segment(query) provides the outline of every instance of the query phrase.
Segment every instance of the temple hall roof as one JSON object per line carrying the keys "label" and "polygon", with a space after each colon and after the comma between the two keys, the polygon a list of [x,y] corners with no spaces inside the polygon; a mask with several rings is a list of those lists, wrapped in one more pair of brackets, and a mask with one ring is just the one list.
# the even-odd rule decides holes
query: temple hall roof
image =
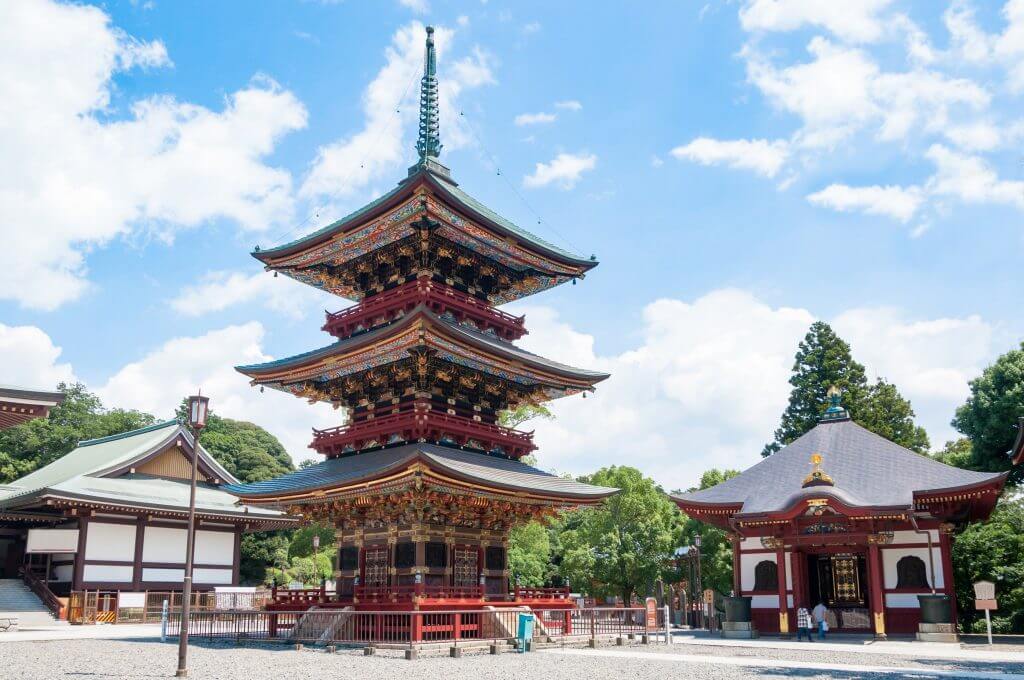
{"label": "temple hall roof", "polygon": [[[915,494],[977,486],[993,483],[1002,484],[1006,474],[969,471],[944,464],[900,446],[845,418],[821,423],[789,445],[738,475],[709,489],[672,496],[684,506],[738,506],[735,515],[740,516],[785,512],[802,499],[827,496],[852,507],[893,508],[905,509],[913,507]],[[806,485],[813,454],[821,454],[821,467],[831,479],[832,485]]]}
{"label": "temple hall roof", "polygon": [[51,408],[63,402],[65,395],[60,391],[38,390],[12,385],[0,385],[0,429],[15,426],[32,419],[46,416]]}
{"label": "temple hall roof", "polygon": [[[68,454],[37,470],[0,488],[0,510],[37,507],[49,500],[60,500],[107,506],[173,512],[187,512],[189,500],[189,484],[187,480],[172,479],[131,472],[132,468],[181,441],[191,448],[193,441],[191,433],[175,419],[120,434],[81,442]],[[200,514],[237,518],[252,518],[254,523],[282,520],[290,522],[275,512],[239,506],[236,497],[224,491],[222,486],[200,483],[197,487],[197,510]],[[200,464],[224,482],[237,483],[237,479],[200,446]]]}
{"label": "temple hall roof", "polygon": [[555,475],[513,460],[431,444],[417,443],[332,459],[271,480],[246,484],[228,485],[225,489],[245,499],[269,498],[368,483],[389,473],[404,469],[417,462],[425,463],[429,468],[466,482],[511,492],[522,492],[583,502],[600,500],[617,492],[614,488],[589,485]]}

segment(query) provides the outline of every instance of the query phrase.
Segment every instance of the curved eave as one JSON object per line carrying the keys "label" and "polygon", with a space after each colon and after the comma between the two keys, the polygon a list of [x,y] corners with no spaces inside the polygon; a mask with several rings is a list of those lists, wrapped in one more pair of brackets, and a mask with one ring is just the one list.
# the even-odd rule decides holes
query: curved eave
{"label": "curved eave", "polygon": [[438,178],[430,171],[422,170],[403,181],[396,187],[369,204],[345,217],[310,234],[280,246],[252,251],[251,255],[272,269],[275,261],[321,245],[340,235],[353,230],[385,214],[413,196],[417,187],[427,183],[437,194],[446,198],[470,219],[503,237],[515,239],[517,243],[537,253],[563,263],[579,267],[586,271],[598,265],[597,261],[575,255],[550,244],[518,227],[514,230],[502,225],[464,200],[452,190],[453,183]]}
{"label": "curved eave", "polygon": [[[338,481],[329,480],[303,487],[251,492],[242,484],[225,489],[239,497],[243,503],[258,505],[280,505],[299,504],[305,501],[315,501],[359,489],[371,493],[374,485],[411,477],[419,472],[442,481],[455,482],[485,493],[490,492],[546,502],[579,505],[595,504],[617,493],[618,489],[593,486],[594,492],[580,493],[567,490],[544,490],[524,484],[505,483],[477,475],[473,475],[437,460],[418,445],[409,445],[414,448],[406,455],[389,464],[374,469],[362,475]],[[487,460],[486,454],[471,453],[465,455],[480,456],[481,461]],[[552,479],[542,473],[538,481]]]}
{"label": "curved eave", "polygon": [[591,385],[609,378],[609,374],[578,369],[547,360],[500,340],[492,340],[444,320],[420,305],[396,322],[309,352],[261,364],[235,366],[236,370],[258,382],[263,377],[281,370],[311,367],[317,362],[343,352],[350,353],[358,350],[381,338],[400,334],[421,319],[427,320],[432,328],[454,340],[461,340],[482,352],[495,354],[510,362],[520,362],[527,368],[536,372],[550,374]]}

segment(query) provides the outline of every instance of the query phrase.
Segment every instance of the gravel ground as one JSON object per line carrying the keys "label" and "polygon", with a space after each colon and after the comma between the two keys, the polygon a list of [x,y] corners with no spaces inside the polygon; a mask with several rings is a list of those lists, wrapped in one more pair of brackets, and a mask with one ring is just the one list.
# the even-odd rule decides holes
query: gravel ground
{"label": "gravel ground", "polygon": [[[718,664],[675,663],[653,657],[666,652],[728,656],[748,655],[805,661],[908,668],[914,667],[1005,672],[1024,671],[1024,665],[964,663],[941,661],[933,664],[905,658],[844,654],[719,648],[691,645],[667,647],[626,647],[628,651],[651,653],[652,659],[623,658],[547,653],[488,655],[484,653],[468,653],[461,659],[448,658],[444,649],[425,653],[416,662],[405,661],[398,652],[381,651],[374,657],[365,657],[360,650],[345,650],[331,656],[317,649],[294,650],[283,646],[255,646],[242,648],[206,645],[190,648],[190,678],[231,680],[349,678],[361,680],[442,680],[458,676],[476,679],[500,679],[541,678],[555,680],[603,678],[655,679],[676,678],[699,678],[709,680],[743,678],[894,678],[891,674],[821,672],[795,669],[740,668]],[[21,642],[0,644],[0,676],[5,680],[47,680],[55,678],[114,678],[141,679],[173,677],[177,648],[172,642],[107,640],[76,640],[55,642]]]}

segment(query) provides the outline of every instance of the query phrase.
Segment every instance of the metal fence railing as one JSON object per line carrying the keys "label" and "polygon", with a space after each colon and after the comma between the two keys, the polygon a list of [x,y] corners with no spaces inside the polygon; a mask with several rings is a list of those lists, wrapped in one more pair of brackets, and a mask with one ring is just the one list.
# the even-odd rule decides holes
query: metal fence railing
{"label": "metal fence railing", "polygon": [[[664,634],[664,612],[659,608],[656,620],[650,620],[643,608],[530,609],[499,608],[484,610],[436,611],[358,611],[335,609],[312,609],[304,611],[194,611],[189,616],[189,637],[194,640],[212,639],[259,640],[314,644],[412,647],[424,643],[457,643],[465,641],[493,642],[510,641],[517,637],[519,614],[532,613],[535,617],[533,641],[556,642],[572,639],[580,641],[602,638]],[[167,635],[176,636],[180,630],[180,612],[170,612],[167,623]]]}
{"label": "metal fence railing", "polygon": [[[97,590],[71,591],[68,600],[67,621],[76,624],[113,623],[157,623],[161,621],[165,600],[171,612],[180,611],[182,604],[182,593],[178,591],[146,591],[133,593]],[[271,601],[270,590],[257,590],[253,592],[192,592],[190,601],[193,611],[244,611],[261,609]]]}

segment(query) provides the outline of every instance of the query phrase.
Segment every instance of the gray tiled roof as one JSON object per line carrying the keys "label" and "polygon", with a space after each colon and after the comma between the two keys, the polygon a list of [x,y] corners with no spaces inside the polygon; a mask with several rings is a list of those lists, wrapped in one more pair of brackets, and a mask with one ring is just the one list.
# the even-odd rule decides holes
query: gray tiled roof
{"label": "gray tiled roof", "polygon": [[520,360],[529,364],[540,365],[556,372],[579,378],[588,378],[600,381],[610,377],[605,373],[576,368],[545,358],[518,347],[512,343],[449,321],[431,312],[424,305],[420,305],[392,324],[363,333],[339,340],[329,345],[300,354],[259,364],[237,366],[236,370],[245,373],[258,373],[283,366],[298,365],[306,361],[328,356],[346,351],[350,347],[357,347],[374,339],[395,332],[393,327],[410,322],[419,312],[439,325],[443,325],[472,342],[483,345],[511,358]]}
{"label": "gray tiled roof", "polygon": [[[721,505],[743,504],[738,514],[751,514],[783,511],[805,496],[829,496],[856,507],[903,508],[912,506],[914,493],[974,485],[999,478],[1002,474],[970,471],[950,466],[909,450],[873,433],[850,420],[821,423],[789,445],[733,478],[708,489],[674,496],[680,500]],[[833,478],[834,486],[801,487],[812,468],[810,458],[813,453],[821,454],[823,471]]]}
{"label": "gray tiled roof", "polygon": [[515,491],[525,491],[583,500],[597,500],[616,493],[617,489],[590,485],[542,471],[517,461],[438,445],[421,443],[412,444],[334,459],[267,481],[225,486],[224,490],[243,498],[293,493],[374,479],[389,471],[403,467],[419,458],[434,468],[464,479]]}

